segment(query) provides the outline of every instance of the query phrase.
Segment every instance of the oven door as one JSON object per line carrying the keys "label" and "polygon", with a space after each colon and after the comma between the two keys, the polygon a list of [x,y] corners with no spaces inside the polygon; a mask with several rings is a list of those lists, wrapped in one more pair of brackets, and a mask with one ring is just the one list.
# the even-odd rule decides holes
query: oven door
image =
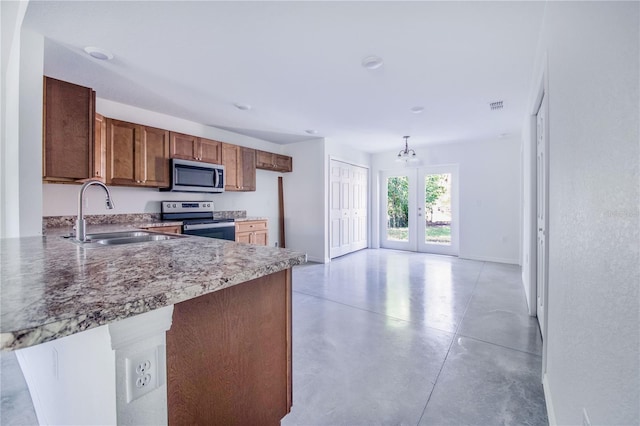
{"label": "oven door", "polygon": [[231,241],[235,241],[235,224],[232,222],[226,222],[224,223],[191,224],[183,224],[183,234],[222,239]]}

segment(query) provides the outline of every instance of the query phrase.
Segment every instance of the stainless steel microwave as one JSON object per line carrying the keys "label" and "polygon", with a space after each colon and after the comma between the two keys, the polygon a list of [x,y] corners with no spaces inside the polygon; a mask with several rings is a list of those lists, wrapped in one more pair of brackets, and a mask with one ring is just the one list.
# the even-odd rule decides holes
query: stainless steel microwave
{"label": "stainless steel microwave", "polygon": [[190,192],[211,193],[220,193],[224,192],[225,182],[225,173],[224,166],[215,164],[178,159],[171,159],[171,186],[168,188],[161,188],[162,191]]}

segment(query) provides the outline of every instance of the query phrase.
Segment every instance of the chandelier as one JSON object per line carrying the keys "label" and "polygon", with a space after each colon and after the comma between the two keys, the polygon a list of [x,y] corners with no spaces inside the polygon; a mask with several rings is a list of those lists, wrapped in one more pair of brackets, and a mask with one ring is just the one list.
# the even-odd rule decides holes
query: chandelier
{"label": "chandelier", "polygon": [[396,161],[401,162],[406,162],[404,163],[418,161],[418,159],[414,150],[408,148],[408,138],[411,136],[404,136],[405,142],[405,148],[399,152],[397,156]]}

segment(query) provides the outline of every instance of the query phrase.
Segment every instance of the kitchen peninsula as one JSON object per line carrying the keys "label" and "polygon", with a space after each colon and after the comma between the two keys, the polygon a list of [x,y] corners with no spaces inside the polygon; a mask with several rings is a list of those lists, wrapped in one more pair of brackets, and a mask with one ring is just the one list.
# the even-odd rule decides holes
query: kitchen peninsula
{"label": "kitchen peninsula", "polygon": [[[144,345],[148,336],[137,336],[135,330],[148,328],[156,320],[152,317],[169,309],[168,325],[161,330],[161,343],[152,343],[153,350],[165,348],[164,335],[166,330],[166,377],[164,377],[164,352],[156,354],[160,366],[155,393],[167,392],[158,399],[166,403],[166,421],[170,424],[213,422],[229,423],[258,420],[262,423],[276,423],[289,411],[291,404],[291,268],[306,261],[304,254],[290,250],[242,244],[209,238],[189,237],[101,248],[84,248],[62,237],[62,232],[48,232],[46,237],[31,237],[0,240],[1,276],[1,324],[0,347],[4,350],[29,349],[54,345],[104,329],[111,337],[112,355],[107,357],[115,375],[117,424],[146,423],[138,415],[146,410],[132,407],[154,399],[152,393],[133,398],[125,376],[131,373],[125,363],[148,350]],[[66,372],[56,364],[63,351],[58,347],[53,347],[55,380],[64,380]],[[106,232],[106,227],[91,230]]]}

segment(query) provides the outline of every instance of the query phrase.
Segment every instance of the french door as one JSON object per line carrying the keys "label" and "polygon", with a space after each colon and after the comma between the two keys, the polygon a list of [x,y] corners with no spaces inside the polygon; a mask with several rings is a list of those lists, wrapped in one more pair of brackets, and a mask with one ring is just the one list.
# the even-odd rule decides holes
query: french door
{"label": "french door", "polygon": [[381,246],[387,248],[453,255],[458,255],[458,165],[442,165],[415,169],[381,172],[382,209],[381,216]]}

